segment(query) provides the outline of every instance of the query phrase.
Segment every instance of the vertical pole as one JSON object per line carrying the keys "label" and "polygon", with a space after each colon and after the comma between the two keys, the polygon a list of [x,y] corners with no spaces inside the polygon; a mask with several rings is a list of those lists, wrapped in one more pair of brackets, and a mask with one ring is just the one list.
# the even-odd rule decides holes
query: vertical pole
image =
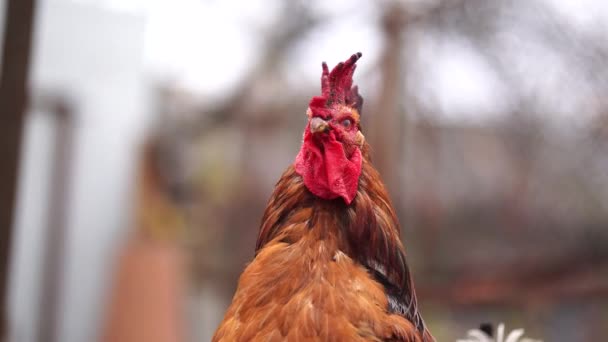
{"label": "vertical pole", "polygon": [[0,71],[0,155],[2,159],[0,163],[0,340],[5,340],[8,334],[6,302],[8,278],[8,270],[14,215],[18,166],[23,122],[28,98],[27,84],[32,40],[33,17],[36,0],[6,0],[4,35],[2,53],[2,63]]}
{"label": "vertical pole", "polygon": [[381,23],[384,35],[384,50],[380,64],[382,79],[381,92],[378,99],[379,103],[373,115],[373,119],[368,122],[369,131],[366,135],[372,148],[372,159],[388,188],[395,207],[399,211],[401,204],[402,191],[399,173],[402,169],[403,143],[403,119],[398,107],[402,94],[402,50],[403,46],[402,37],[402,31],[405,24],[406,16],[405,10],[399,5],[393,5],[385,14]]}
{"label": "vertical pole", "polygon": [[56,132],[53,150],[53,160],[51,168],[51,186],[48,201],[48,224],[45,234],[44,258],[42,262],[42,269],[41,290],[39,300],[39,315],[37,340],[43,342],[54,342],[58,340],[58,326],[61,309],[62,292],[61,292],[64,274],[64,247],[67,235],[67,208],[69,200],[69,185],[71,177],[74,130],[72,111],[68,103],[60,98],[51,98],[48,106],[54,115]]}

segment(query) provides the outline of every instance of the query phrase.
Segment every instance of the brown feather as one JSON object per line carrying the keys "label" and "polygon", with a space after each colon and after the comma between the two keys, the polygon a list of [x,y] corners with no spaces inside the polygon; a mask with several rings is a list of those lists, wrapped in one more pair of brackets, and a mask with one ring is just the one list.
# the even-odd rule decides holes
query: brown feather
{"label": "brown feather", "polygon": [[[310,193],[292,167],[287,169],[277,184],[263,216],[256,247],[256,256],[242,274],[232,303],[212,341],[263,341],[275,339],[294,341],[434,341],[426,328],[418,310],[414,287],[399,234],[399,224],[386,190],[377,172],[369,162],[368,147],[364,145],[364,159],[358,193],[349,207],[341,200],[322,200]],[[402,313],[391,310],[389,297],[401,303]]]}

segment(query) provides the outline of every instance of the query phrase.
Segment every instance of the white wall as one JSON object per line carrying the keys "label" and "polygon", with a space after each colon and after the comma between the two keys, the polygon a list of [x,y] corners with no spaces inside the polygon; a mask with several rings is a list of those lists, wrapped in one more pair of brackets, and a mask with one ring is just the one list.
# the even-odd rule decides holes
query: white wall
{"label": "white wall", "polygon": [[[136,146],[140,139],[145,120],[143,101],[144,91],[141,67],[145,21],[142,16],[111,11],[89,4],[63,0],[40,1],[36,21],[31,84],[34,89],[61,93],[72,99],[76,110],[76,132],[68,208],[67,240],[65,244],[65,274],[61,296],[58,341],[70,342],[93,341],[97,335],[114,254],[129,226]],[[13,254],[10,296],[10,313],[13,341],[35,341],[36,323],[42,249],[41,237],[46,229],[44,213],[46,207],[44,190],[47,186],[49,173],[48,147],[52,140],[52,123],[42,115],[29,118],[24,140],[23,155]]]}

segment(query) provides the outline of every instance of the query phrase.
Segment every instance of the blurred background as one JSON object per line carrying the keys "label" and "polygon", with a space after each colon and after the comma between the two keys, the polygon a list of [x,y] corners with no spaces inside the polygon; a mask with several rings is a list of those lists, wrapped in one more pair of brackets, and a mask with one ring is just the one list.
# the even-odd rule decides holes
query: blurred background
{"label": "blurred background", "polygon": [[427,0],[340,1],[98,0],[0,0],[2,42],[0,152],[0,271],[4,313],[2,331],[9,341],[93,341],[117,328],[112,317],[134,318],[120,305],[146,291],[167,315],[177,333],[165,340],[208,341],[232,298],[239,274],[253,255],[259,221],[275,182],[299,150],[308,100],[320,91],[321,60],[332,66],[357,51],[364,52],[354,79],[364,97],[364,131],[374,151],[374,160],[395,202],[424,317],[438,341],[452,341],[483,322],[505,322],[508,328],[523,327],[529,336],[550,341],[602,341],[608,333],[608,67],[608,3],[601,0]]}

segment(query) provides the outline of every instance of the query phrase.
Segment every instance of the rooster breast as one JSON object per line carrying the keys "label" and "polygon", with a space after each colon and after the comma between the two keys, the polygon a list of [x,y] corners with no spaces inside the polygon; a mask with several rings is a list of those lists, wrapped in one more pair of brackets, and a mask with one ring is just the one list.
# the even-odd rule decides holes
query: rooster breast
{"label": "rooster breast", "polygon": [[339,238],[329,227],[310,227],[307,222],[292,223],[259,251],[256,257],[247,267],[241,277],[232,303],[212,341],[419,341],[415,327],[404,318],[387,312],[387,299],[383,286],[374,280],[365,268],[352,259],[340,249]]}

